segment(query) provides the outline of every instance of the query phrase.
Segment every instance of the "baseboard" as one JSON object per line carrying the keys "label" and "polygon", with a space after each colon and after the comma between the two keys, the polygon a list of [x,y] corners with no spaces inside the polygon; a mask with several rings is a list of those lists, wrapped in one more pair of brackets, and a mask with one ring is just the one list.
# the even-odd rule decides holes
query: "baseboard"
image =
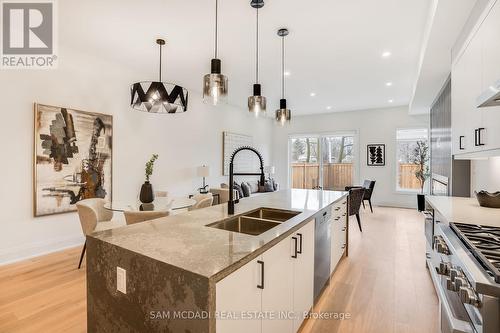
{"label": "baseboard", "polygon": [[0,266],[1,266],[17,262],[44,255],[70,248],[83,245],[85,240],[83,236],[73,236],[64,238],[54,239],[47,241],[32,243],[5,249],[0,251]]}

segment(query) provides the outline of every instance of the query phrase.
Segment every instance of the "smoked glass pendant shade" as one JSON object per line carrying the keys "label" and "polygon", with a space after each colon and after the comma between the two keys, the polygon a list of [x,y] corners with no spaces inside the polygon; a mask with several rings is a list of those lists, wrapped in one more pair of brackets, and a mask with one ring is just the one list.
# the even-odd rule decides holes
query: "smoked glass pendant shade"
{"label": "smoked glass pendant shade", "polygon": [[212,59],[212,69],[210,74],[205,74],[203,81],[203,101],[208,104],[216,105],[220,103],[227,103],[228,85],[228,81],[227,77],[220,72],[220,68],[221,64],[219,59]]}
{"label": "smoked glass pendant shade", "polygon": [[261,95],[261,88],[260,84],[254,84],[253,92],[253,96],[248,97],[248,106],[249,112],[254,113],[254,114],[257,118],[258,116],[266,113],[266,97],[262,96]]}
{"label": "smoked glass pendant shade", "polygon": [[281,99],[280,102],[280,109],[276,110],[275,115],[275,120],[282,126],[290,122],[291,118],[291,111],[286,106],[286,99]]}

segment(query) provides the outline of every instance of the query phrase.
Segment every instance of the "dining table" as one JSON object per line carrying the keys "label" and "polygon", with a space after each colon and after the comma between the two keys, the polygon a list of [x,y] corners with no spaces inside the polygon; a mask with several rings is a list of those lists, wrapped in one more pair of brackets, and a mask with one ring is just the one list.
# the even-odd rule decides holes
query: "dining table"
{"label": "dining table", "polygon": [[126,212],[149,211],[161,211],[178,210],[187,209],[196,204],[196,200],[190,198],[182,197],[157,197],[153,202],[149,203],[141,203],[140,201],[132,202],[110,201],[104,204],[104,208],[108,210],[119,212]]}

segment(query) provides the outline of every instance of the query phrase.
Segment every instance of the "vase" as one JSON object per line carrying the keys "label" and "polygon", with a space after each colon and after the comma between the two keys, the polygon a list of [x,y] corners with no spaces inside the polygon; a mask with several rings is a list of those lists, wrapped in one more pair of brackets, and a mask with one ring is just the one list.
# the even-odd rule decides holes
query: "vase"
{"label": "vase", "polygon": [[142,203],[149,203],[153,202],[154,198],[153,190],[152,185],[149,181],[145,181],[145,182],[141,187],[140,195],[139,198]]}

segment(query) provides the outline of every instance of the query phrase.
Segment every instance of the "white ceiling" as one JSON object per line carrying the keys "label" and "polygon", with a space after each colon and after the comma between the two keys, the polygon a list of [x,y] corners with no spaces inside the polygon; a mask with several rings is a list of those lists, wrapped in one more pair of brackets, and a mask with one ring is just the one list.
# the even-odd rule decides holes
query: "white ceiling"
{"label": "white ceiling", "polygon": [[[292,73],[287,79],[287,100],[294,114],[311,114],[409,104],[416,75],[425,26],[431,0],[268,0],[260,12],[261,26],[261,79],[264,94],[268,99],[268,110],[277,109],[280,96],[280,40],[275,33],[279,27],[287,27],[290,31],[287,41],[287,69]],[[213,52],[214,0],[86,0],[59,0],[59,40],[61,45],[74,47],[91,54],[113,60],[130,68],[137,68],[137,80],[157,79],[157,50],[154,39],[161,36],[167,39],[165,80],[185,86],[193,94],[200,94],[203,75],[209,72]],[[228,76],[230,84],[230,103],[245,108],[254,79],[254,45],[255,11],[249,5],[250,0],[219,0],[220,55],[223,73]],[[380,56],[385,50],[393,53],[388,59]],[[393,82],[391,87],[386,87],[386,82]],[[310,92],[316,92],[316,97],[310,97]]]}
{"label": "white ceiling", "polygon": [[429,113],[430,108],[451,72],[452,54],[452,49],[464,26],[477,0],[433,0],[433,4],[428,13],[427,25],[425,31],[424,44],[423,42],[419,66],[419,74],[414,87],[414,92],[410,104],[410,114],[422,114]]}

